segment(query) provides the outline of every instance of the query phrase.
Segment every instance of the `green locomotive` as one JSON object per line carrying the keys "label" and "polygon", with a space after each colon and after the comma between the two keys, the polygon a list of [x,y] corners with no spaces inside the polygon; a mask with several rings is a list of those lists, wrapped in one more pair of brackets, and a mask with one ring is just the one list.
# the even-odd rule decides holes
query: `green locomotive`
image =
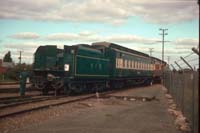
{"label": "green locomotive", "polygon": [[[83,44],[68,46],[64,46],[64,49],[59,49],[55,46],[40,46],[36,51],[34,56],[33,71],[32,82],[36,87],[40,89],[46,94],[49,90],[63,91],[68,94],[74,92],[90,91],[94,92],[96,91],[100,91],[111,88],[115,89],[142,83],[150,84],[155,77],[160,77],[160,75],[155,75],[155,63],[156,61],[159,65],[163,64],[159,59],[153,58],[146,54],[130,49],[121,46],[113,43],[105,42],[98,42],[91,45]],[[161,68],[158,69],[157,72],[161,70]]]}

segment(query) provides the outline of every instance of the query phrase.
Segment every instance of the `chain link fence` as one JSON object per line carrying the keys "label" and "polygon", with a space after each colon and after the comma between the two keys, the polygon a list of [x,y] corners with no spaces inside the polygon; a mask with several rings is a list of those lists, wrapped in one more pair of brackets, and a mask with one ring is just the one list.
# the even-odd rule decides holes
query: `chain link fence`
{"label": "chain link fence", "polygon": [[198,88],[199,90],[199,72],[197,71],[167,71],[165,72],[164,73],[164,85],[168,90],[171,95],[172,95],[174,100],[177,105],[178,109],[182,111],[184,115],[188,120],[190,124],[192,131],[192,133],[198,133],[199,123],[198,109],[199,103],[198,99],[199,95]]}

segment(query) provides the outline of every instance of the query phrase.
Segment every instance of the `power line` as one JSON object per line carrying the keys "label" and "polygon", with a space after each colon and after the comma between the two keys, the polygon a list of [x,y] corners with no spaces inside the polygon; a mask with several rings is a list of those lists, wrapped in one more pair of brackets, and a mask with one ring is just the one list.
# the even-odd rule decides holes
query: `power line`
{"label": "power line", "polygon": [[189,60],[187,61],[189,62],[196,61],[200,58],[194,58]]}
{"label": "power line", "polygon": [[194,54],[194,52],[192,52],[190,53],[183,58],[186,58]]}

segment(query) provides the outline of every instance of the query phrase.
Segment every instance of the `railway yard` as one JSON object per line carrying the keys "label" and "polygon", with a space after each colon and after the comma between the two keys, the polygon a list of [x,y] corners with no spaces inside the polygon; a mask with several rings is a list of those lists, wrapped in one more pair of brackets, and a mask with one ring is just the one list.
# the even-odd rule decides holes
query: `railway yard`
{"label": "railway yard", "polygon": [[[6,93],[0,93],[0,132],[4,133],[15,132],[19,133],[24,132],[24,133],[31,132],[65,132],[76,133],[85,132],[89,133],[98,132],[96,133],[106,132],[110,133],[112,132],[119,133],[123,132],[130,133],[136,132],[141,133],[149,132],[176,133],[182,132],[177,127],[175,123],[175,118],[168,112],[168,100],[165,95],[166,90],[161,84],[154,84],[156,85],[130,88],[106,92],[85,94],[70,96],[66,96],[62,95],[58,96],[50,95],[43,96],[34,90],[29,90],[24,97],[19,97],[18,93],[11,91],[6,98]],[[4,89],[1,85],[1,89]],[[9,90],[14,88],[8,88]]]}

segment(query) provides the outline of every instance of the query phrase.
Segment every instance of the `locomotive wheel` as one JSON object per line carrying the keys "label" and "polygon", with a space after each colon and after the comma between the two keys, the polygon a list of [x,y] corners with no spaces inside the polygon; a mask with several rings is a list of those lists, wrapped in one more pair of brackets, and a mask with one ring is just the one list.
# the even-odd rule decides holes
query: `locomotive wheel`
{"label": "locomotive wheel", "polygon": [[71,84],[67,84],[69,85],[65,85],[64,88],[64,94],[67,95],[71,95],[75,92],[71,89]]}

